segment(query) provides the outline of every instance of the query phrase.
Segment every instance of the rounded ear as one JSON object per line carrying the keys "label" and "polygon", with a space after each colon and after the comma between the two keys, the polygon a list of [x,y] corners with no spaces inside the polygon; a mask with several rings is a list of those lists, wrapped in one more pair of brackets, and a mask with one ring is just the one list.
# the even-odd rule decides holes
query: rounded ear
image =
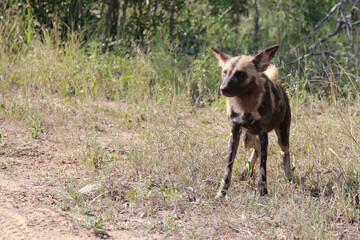
{"label": "rounded ear", "polygon": [[224,66],[228,60],[232,58],[231,56],[221,52],[213,47],[211,47],[211,50],[216,54],[214,55],[218,58],[219,62],[219,66],[224,67]]}
{"label": "rounded ear", "polygon": [[254,58],[253,62],[258,72],[264,72],[270,64],[270,62],[274,56],[279,47],[278,45],[275,45],[268,48],[257,54]]}

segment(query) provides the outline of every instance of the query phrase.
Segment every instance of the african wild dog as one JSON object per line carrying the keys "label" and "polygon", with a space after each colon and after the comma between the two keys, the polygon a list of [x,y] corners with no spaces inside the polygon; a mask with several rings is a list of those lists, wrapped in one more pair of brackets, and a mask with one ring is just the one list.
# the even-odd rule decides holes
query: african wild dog
{"label": "african wild dog", "polygon": [[243,133],[243,140],[245,148],[253,148],[249,170],[247,169],[241,174],[241,178],[244,179],[253,174],[253,169],[259,155],[260,157],[260,170],[258,182],[258,187],[261,197],[268,193],[266,181],[266,166],[268,142],[268,132],[274,130],[278,138],[278,142],[283,152],[283,166],[288,180],[292,181],[292,176],[289,153],[289,134],[291,118],[291,112],[288,98],[283,88],[276,83],[278,76],[278,72],[276,67],[270,64],[271,60],[280,46],[276,45],[268,48],[254,56],[241,55],[243,56],[232,57],[211,47],[219,61],[219,64],[222,68],[222,82],[220,88],[221,93],[226,97],[227,103],[227,116],[229,124],[231,128],[229,144],[229,153],[224,176],[222,180],[220,188],[216,198],[225,197],[230,186],[232,170],[241,134]]}

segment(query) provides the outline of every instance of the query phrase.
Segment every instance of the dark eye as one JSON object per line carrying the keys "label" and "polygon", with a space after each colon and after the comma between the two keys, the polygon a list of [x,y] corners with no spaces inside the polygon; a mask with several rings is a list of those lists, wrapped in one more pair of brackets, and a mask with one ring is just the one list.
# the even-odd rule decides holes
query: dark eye
{"label": "dark eye", "polygon": [[247,76],[246,72],[242,71],[239,71],[235,73],[235,75],[236,79],[240,80],[244,80]]}
{"label": "dark eye", "polygon": [[227,75],[227,70],[224,70],[223,72],[223,76]]}

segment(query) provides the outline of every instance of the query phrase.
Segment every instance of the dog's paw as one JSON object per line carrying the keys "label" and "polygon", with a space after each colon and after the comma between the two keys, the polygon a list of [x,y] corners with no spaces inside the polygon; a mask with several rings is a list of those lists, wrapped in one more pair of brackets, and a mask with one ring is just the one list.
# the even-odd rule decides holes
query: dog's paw
{"label": "dog's paw", "polygon": [[214,199],[217,200],[223,199],[227,200],[228,198],[225,191],[221,191],[221,189],[217,194]]}
{"label": "dog's paw", "polygon": [[267,187],[263,184],[259,184],[258,189],[261,196],[264,196],[268,194],[268,192]]}
{"label": "dog's paw", "polygon": [[223,198],[227,195],[223,194],[220,190],[215,197],[216,200],[219,199]]}

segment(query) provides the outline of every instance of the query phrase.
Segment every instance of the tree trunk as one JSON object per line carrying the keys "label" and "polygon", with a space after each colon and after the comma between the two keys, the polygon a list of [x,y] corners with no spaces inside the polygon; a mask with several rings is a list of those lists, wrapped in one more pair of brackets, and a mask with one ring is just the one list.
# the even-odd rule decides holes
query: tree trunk
{"label": "tree trunk", "polygon": [[258,49],[258,36],[259,24],[258,26],[259,18],[259,13],[258,9],[257,0],[253,0],[254,8],[255,12],[254,17],[254,50],[257,51]]}
{"label": "tree trunk", "polygon": [[171,40],[172,38],[173,31],[174,25],[174,19],[175,5],[175,1],[171,1],[170,5],[169,18],[169,36]]}
{"label": "tree trunk", "polygon": [[116,37],[117,33],[117,28],[119,16],[119,11],[120,5],[119,0],[109,0],[109,11],[111,11],[110,27],[110,31],[109,33],[111,37]]}
{"label": "tree trunk", "polygon": [[105,52],[107,48],[108,37],[116,37],[117,31],[117,25],[119,13],[119,9],[120,3],[119,5],[119,0],[108,0],[108,7],[105,18],[105,26],[103,34],[103,43],[105,43],[104,47],[103,47],[102,51]]}
{"label": "tree trunk", "polygon": [[[159,0],[155,0],[154,3],[152,17],[154,19],[156,19],[156,14],[158,6],[158,4]],[[155,22],[154,27],[155,34],[157,31],[157,27]]]}
{"label": "tree trunk", "polygon": [[126,20],[126,12],[128,4],[128,0],[124,0],[122,7],[122,14],[120,20],[118,32],[118,36],[121,36],[119,35],[123,34],[123,32]]}

